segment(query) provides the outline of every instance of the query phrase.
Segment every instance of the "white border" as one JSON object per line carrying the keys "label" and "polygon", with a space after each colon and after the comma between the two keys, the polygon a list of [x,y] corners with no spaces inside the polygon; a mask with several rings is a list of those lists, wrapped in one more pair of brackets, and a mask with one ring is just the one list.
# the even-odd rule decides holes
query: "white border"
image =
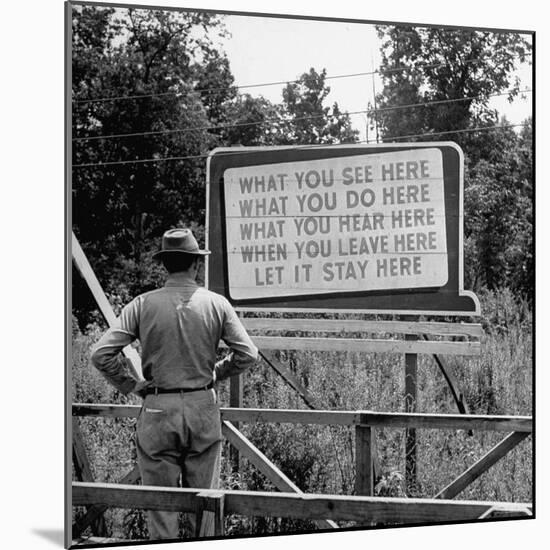
{"label": "white border", "polygon": [[[365,144],[309,145],[287,146],[219,147],[212,150],[207,157],[206,176],[206,205],[205,216],[206,248],[209,249],[209,229],[210,211],[209,207],[210,191],[210,163],[215,154],[223,152],[231,152],[237,154],[241,152],[246,152],[320,149],[376,149],[392,147],[410,148],[419,147],[438,147],[445,146],[454,148],[459,153],[459,217],[458,238],[459,242],[458,267],[458,297],[470,297],[474,302],[475,310],[471,312],[457,311],[406,310],[344,309],[320,308],[280,308],[258,307],[236,307],[236,311],[249,312],[285,312],[294,313],[298,312],[325,313],[391,314],[408,315],[428,315],[473,317],[481,314],[480,302],[478,298],[472,291],[464,290],[463,226],[464,222],[463,201],[464,189],[464,157],[462,149],[454,142],[445,141],[443,142],[386,143],[376,144]],[[205,260],[205,286],[209,289],[209,258]]]}

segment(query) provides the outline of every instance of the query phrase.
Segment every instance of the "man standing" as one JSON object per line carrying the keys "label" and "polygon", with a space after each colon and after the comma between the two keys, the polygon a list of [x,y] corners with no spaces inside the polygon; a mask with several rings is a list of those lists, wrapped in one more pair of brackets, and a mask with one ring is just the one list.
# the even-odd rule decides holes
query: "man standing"
{"label": "man standing", "polygon": [[[232,307],[225,298],[198,285],[195,281],[201,260],[209,251],[200,249],[190,229],[171,229],[163,235],[161,251],[152,256],[162,262],[169,274],[164,287],[138,296],[123,309],[117,323],[102,336],[92,352],[92,361],[111,384],[124,394],[134,392],[145,398],[136,426],[136,439],[138,463],[143,485],[178,486],[180,479],[183,487],[204,488],[218,488],[220,470],[221,424],[214,383],[242,372],[257,360],[257,350]],[[150,539],[173,539],[178,537],[178,516],[177,512],[148,511]],[[136,381],[127,370],[121,350],[136,339],[140,340],[144,381]],[[216,350],[221,339],[229,346],[231,353],[216,364]]]}

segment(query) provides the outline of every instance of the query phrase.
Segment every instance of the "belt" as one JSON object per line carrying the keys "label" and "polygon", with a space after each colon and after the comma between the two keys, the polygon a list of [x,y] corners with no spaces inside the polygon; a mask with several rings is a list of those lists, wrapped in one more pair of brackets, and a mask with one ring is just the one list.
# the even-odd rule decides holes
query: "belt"
{"label": "belt", "polygon": [[146,395],[153,394],[182,393],[187,393],[206,390],[212,389],[214,386],[213,382],[208,384],[208,385],[196,388],[164,388],[150,387],[145,389],[144,392]]}

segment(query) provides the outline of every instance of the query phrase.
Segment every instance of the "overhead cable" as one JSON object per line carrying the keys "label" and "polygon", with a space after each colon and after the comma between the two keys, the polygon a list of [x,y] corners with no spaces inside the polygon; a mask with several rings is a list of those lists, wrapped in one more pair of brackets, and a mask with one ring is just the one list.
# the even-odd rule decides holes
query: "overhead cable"
{"label": "overhead cable", "polygon": [[[311,120],[325,117],[330,118],[361,114],[373,115],[390,111],[409,108],[426,107],[478,99],[487,99],[495,97],[510,95],[511,91],[501,93],[488,95],[484,96],[466,96],[462,98],[439,100],[400,105],[382,108],[339,113],[337,114],[321,114],[298,117],[288,120],[282,120],[278,118],[265,119],[260,121],[202,126],[164,130],[130,133],[112,134],[84,137],[75,137],[72,141],[85,141],[115,139],[134,137],[160,135],[165,135],[195,131],[227,129],[240,127],[255,126],[270,123],[285,124],[292,123],[296,121]],[[532,89],[523,89],[516,93],[531,93]]]}
{"label": "overhead cable", "polygon": [[[72,168],[100,167],[107,166],[133,164],[188,160],[203,159],[209,157],[209,154],[201,154],[199,155],[178,156],[170,157],[162,157],[143,159],[126,160],[75,164]],[[529,124],[523,123],[517,124],[499,125],[484,127],[479,127],[440,132],[434,132],[403,136],[396,136],[384,137],[384,143],[388,143],[388,140],[392,140],[416,137],[433,137],[439,135],[451,134],[498,129],[502,129],[527,126]],[[304,146],[297,146],[303,149],[307,149],[325,147],[337,144],[328,144],[315,144]],[[372,144],[374,141],[366,140],[348,143],[349,145]],[[238,146],[235,151],[225,152],[218,155],[225,155],[229,156],[237,154],[242,154],[242,151],[238,151]],[[296,145],[287,145],[288,148],[296,147]]]}
{"label": "overhead cable", "polygon": [[[188,92],[179,92],[175,91],[146,94],[123,95],[110,97],[106,97],[82,99],[72,99],[73,103],[78,104],[141,99],[157,97],[176,96],[187,95],[195,93],[206,93],[251,88],[267,87],[279,85],[299,83],[301,79],[290,80],[244,85],[193,89]],[[397,72],[439,68],[456,64],[450,63],[434,63],[432,64],[423,64],[413,67],[398,67],[382,70],[379,69],[371,71],[329,76],[325,76],[325,80],[330,80],[362,76],[368,76],[376,74],[389,74]],[[481,62],[481,59],[473,59],[469,60],[465,60],[462,64],[476,64]]]}

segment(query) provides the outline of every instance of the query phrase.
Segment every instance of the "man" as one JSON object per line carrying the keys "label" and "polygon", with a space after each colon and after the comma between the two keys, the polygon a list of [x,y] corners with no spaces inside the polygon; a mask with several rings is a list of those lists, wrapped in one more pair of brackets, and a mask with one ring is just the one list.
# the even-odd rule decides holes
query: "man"
{"label": "man", "polygon": [[[171,229],[163,235],[161,251],[154,254],[154,258],[162,262],[169,274],[164,287],[138,296],[123,309],[116,325],[104,334],[92,351],[92,361],[111,384],[124,394],[134,392],[145,398],[136,426],[137,457],[143,485],[177,486],[181,478],[182,487],[217,488],[220,468],[221,424],[214,383],[240,373],[253,364],[257,358],[257,350],[228,301],[223,297],[199,286],[195,281],[201,260],[209,251],[200,249],[190,229]],[[178,538],[178,514],[173,512],[148,511],[150,539]],[[144,381],[136,381],[127,371],[121,350],[136,339],[140,340]],[[216,364],[216,350],[221,339],[229,346],[231,353]]]}

